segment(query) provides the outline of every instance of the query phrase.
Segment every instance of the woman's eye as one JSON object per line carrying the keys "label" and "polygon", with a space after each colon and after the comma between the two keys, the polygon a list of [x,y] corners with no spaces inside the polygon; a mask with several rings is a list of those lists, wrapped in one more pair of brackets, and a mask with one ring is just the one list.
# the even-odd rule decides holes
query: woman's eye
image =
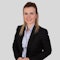
{"label": "woman's eye", "polygon": [[27,15],[27,13],[25,13],[23,14]]}
{"label": "woman's eye", "polygon": [[[23,13],[25,14],[23,15],[28,15],[28,13]],[[33,15],[35,13],[29,13],[29,14]]]}
{"label": "woman's eye", "polygon": [[34,13],[29,13],[32,14]]}

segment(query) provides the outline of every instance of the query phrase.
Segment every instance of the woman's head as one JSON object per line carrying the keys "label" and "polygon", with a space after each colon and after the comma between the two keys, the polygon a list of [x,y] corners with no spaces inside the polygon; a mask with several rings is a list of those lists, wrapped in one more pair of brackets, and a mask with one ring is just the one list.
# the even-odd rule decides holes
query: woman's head
{"label": "woman's head", "polygon": [[36,4],[31,2],[28,2],[28,4],[27,2],[23,8],[23,12],[24,22],[26,24],[30,24],[37,23],[36,19],[37,21],[38,19],[38,13]]}
{"label": "woman's head", "polygon": [[35,32],[38,32],[39,28],[38,21],[38,13],[36,4],[32,2],[28,2],[24,5],[23,10],[23,14],[24,20],[24,24],[23,24],[19,33],[19,35],[22,35],[24,30],[24,28],[26,25],[27,24],[33,24],[34,22],[36,29],[35,27]]}

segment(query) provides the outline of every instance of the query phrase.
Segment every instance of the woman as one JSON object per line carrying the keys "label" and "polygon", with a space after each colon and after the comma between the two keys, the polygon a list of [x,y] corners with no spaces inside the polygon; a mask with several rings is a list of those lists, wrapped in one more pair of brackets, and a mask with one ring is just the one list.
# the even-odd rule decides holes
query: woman
{"label": "woman", "polygon": [[38,25],[38,13],[36,4],[31,2],[27,2],[29,3],[26,3],[23,9],[23,10],[24,24],[17,27],[17,28],[14,40],[13,45],[13,49],[14,55],[16,60],[42,60],[48,56],[48,54],[49,56],[51,52],[51,48],[50,39],[49,38],[47,29],[44,28]]}

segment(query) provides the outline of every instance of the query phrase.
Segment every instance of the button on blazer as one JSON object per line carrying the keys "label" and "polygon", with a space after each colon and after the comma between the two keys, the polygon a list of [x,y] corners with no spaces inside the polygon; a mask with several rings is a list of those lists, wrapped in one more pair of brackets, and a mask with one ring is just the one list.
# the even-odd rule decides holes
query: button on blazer
{"label": "button on blazer", "polygon": [[[36,33],[34,33],[36,26],[35,28],[35,24],[34,26],[30,36],[28,43],[26,57],[27,57],[31,60],[42,60],[47,57],[47,56],[51,54],[52,48],[51,50],[51,45],[50,40],[47,29],[43,28],[44,27],[39,26],[39,31]],[[22,50],[23,52],[22,43],[22,39],[24,35],[24,30],[22,36],[19,35],[20,30],[22,25],[21,25],[17,26],[17,27],[14,39],[12,46],[14,54],[15,59],[17,60],[19,58],[17,57],[22,57]],[[24,29],[25,31],[25,26]]]}

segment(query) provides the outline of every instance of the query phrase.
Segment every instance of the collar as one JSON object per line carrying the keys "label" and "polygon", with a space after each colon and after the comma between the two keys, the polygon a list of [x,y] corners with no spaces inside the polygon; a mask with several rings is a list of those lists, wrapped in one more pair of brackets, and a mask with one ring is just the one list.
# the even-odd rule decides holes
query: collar
{"label": "collar", "polygon": [[[32,30],[34,26],[34,24],[32,24],[32,27],[28,30],[31,31],[32,31]],[[27,31],[27,27],[26,25],[26,29]]]}

